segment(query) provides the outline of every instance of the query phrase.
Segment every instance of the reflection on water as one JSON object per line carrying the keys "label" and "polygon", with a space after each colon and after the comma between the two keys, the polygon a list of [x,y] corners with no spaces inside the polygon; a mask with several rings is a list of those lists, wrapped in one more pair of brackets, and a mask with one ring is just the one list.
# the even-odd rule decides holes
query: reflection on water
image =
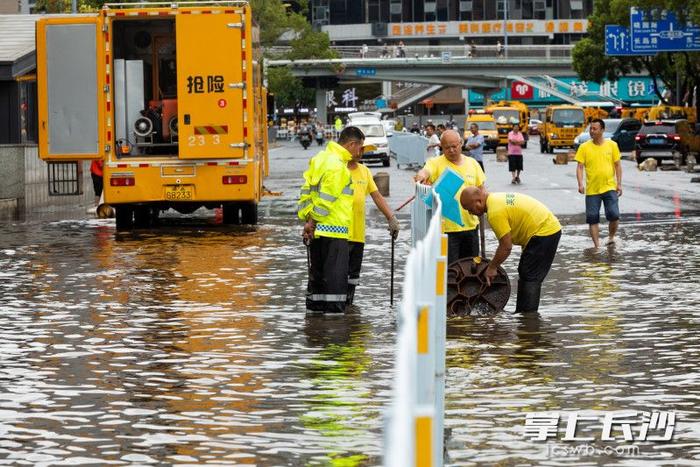
{"label": "reflection on water", "polygon": [[[387,238],[383,225],[370,225],[357,312],[338,317],[306,317],[303,312],[306,259],[297,224],[273,211],[257,229],[185,224],[117,236],[110,221],[43,222],[0,225],[0,455],[12,464],[88,463],[270,465],[375,465],[381,462],[382,410],[390,396],[395,333],[395,311],[388,306],[389,249],[380,240]],[[700,391],[700,348],[697,337],[700,255],[694,241],[700,231],[698,219],[624,224],[616,247],[591,250],[586,226],[567,226],[552,270],[544,286],[540,314],[514,316],[514,296],[502,315],[449,319],[448,328],[446,426],[452,429],[447,442],[451,465],[640,464],[636,461],[607,455],[558,459],[546,454],[548,444],[523,437],[526,414],[540,411],[578,412],[588,415],[617,410],[675,410],[678,420],[673,442],[640,444],[641,455],[651,460],[692,464],[700,457],[698,398]],[[397,259],[406,256],[408,238],[397,242]],[[505,265],[514,276],[518,252]],[[548,445],[564,445],[562,433]]]}

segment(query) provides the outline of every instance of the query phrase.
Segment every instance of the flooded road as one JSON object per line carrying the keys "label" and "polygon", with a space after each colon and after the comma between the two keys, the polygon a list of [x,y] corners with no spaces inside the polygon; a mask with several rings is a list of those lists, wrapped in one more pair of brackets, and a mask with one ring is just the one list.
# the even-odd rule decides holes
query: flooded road
{"label": "flooded road", "polygon": [[[383,409],[390,397],[397,315],[388,305],[390,251],[384,223],[374,208],[370,212],[358,312],[337,318],[305,317],[303,303],[307,260],[293,212],[300,171],[276,172],[265,185],[284,194],[265,201],[257,228],[230,228],[215,224],[211,217],[190,220],[165,218],[166,227],[117,235],[113,221],[77,218],[66,220],[29,219],[0,225],[0,463],[19,465],[89,464],[94,465],[376,465],[381,463]],[[623,221],[617,247],[592,251],[586,227],[576,217],[562,216],[565,231],[553,268],[544,286],[540,314],[524,318],[513,315],[515,293],[501,316],[450,319],[448,325],[446,425],[451,431],[447,444],[450,465],[657,465],[700,464],[700,343],[699,336],[700,216],[670,212]],[[638,443],[637,457],[606,453],[565,455],[551,448],[584,444],[562,441],[568,413],[578,412],[581,417],[599,417],[616,410],[676,412],[675,432],[672,441]],[[559,435],[546,443],[522,435],[528,412],[560,412]],[[626,445],[623,440],[600,442],[600,423],[580,422],[578,435],[597,438],[587,443],[601,447]],[[408,233],[403,232],[397,244],[397,291],[403,275],[403,260],[409,249]],[[392,186],[391,206],[397,206],[411,187]],[[513,278],[519,256],[518,248],[504,266]],[[287,164],[303,166],[309,155],[293,153]],[[496,242],[489,232],[487,250],[494,251]],[[407,212],[399,216],[407,231]]]}

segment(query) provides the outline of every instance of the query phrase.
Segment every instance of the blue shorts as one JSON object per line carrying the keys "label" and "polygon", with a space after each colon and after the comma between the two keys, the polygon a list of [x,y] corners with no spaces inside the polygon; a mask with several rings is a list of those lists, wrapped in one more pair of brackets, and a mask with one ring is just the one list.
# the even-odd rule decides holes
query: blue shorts
{"label": "blue shorts", "polygon": [[615,189],[604,193],[593,195],[586,195],[586,224],[598,224],[600,219],[600,212],[601,202],[604,204],[605,216],[608,221],[617,221],[620,217],[618,201],[618,195]]}

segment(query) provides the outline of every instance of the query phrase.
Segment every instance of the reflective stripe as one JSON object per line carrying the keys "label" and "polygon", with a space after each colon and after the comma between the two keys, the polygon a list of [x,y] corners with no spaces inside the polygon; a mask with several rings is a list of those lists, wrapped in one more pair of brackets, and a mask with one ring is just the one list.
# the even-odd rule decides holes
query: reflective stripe
{"label": "reflective stripe", "polygon": [[319,192],[319,197],[324,200],[326,201],[333,202],[338,198],[336,197],[323,192]]}
{"label": "reflective stripe", "polygon": [[303,195],[310,194],[311,190],[306,188],[302,188],[301,191],[301,195]]}
{"label": "reflective stripe", "polygon": [[360,281],[359,282],[359,278],[349,278],[348,280],[348,284],[351,285],[359,285]]}
{"label": "reflective stripe", "polygon": [[314,206],[313,211],[315,213],[320,216],[326,217],[327,216],[330,214],[328,210],[325,209],[318,206]]}
{"label": "reflective stripe", "polygon": [[299,210],[304,209],[308,206],[312,204],[312,202],[311,200],[307,200],[302,204],[301,200],[298,204],[300,204],[299,209]]}
{"label": "reflective stripe", "polygon": [[353,188],[349,185],[342,190],[342,194],[347,195],[351,195],[351,197],[354,193],[354,192]]}
{"label": "reflective stripe", "polygon": [[310,297],[312,301],[321,302],[344,302],[348,299],[346,294],[311,294]]}
{"label": "reflective stripe", "polygon": [[310,185],[309,191],[310,190],[312,192],[318,192],[319,190],[319,185]]}
{"label": "reflective stripe", "polygon": [[339,226],[323,224],[317,224],[316,230],[320,232],[325,232],[341,234],[348,234],[350,228],[343,226]]}

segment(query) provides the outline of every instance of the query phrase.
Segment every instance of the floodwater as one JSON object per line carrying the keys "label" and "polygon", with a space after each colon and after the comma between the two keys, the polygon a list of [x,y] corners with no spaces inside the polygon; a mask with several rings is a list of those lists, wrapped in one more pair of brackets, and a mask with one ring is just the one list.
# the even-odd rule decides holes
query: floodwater
{"label": "floodwater", "polygon": [[[258,228],[230,228],[206,222],[176,221],[170,227],[117,235],[111,220],[22,221],[0,225],[0,463],[20,465],[90,464],[95,465],[376,465],[381,463],[383,410],[390,397],[397,312],[389,306],[389,239],[381,219],[370,219],[358,311],[338,318],[306,317],[302,303],[307,265],[298,227],[282,201],[280,212],[268,207]],[[505,313],[492,317],[465,317],[448,321],[447,388],[446,413],[448,465],[617,465],[700,464],[700,342],[698,338],[700,255],[696,242],[700,233],[700,217],[662,218],[625,222],[616,248],[591,251],[585,225],[566,225],[558,256],[543,290],[540,314],[526,318],[513,316],[514,294]],[[600,423],[580,420],[577,435],[596,437],[596,442],[563,442],[566,416],[599,417],[618,410],[675,412],[673,440],[626,444],[617,430],[617,441],[600,442]],[[541,442],[523,436],[527,413],[559,411],[559,435]],[[566,454],[549,449],[585,445],[603,447],[639,446],[634,458],[620,452]],[[396,289],[399,293],[409,235],[403,233],[397,245]],[[515,272],[518,250],[504,266]]]}

